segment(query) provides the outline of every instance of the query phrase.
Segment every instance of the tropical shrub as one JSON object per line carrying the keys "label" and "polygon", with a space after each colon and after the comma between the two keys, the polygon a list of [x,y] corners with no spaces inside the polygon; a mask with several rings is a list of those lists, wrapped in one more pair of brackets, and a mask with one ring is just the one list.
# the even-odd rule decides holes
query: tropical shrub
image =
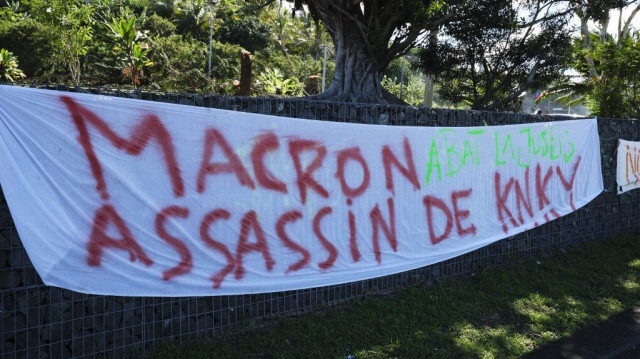
{"label": "tropical shrub", "polygon": [[150,57],[154,65],[151,69],[151,82],[153,86],[167,90],[204,91],[225,94],[231,93],[233,80],[239,78],[239,48],[235,46],[213,42],[212,61],[212,82],[208,78],[208,45],[198,41],[188,40],[179,35],[173,35],[168,37],[158,37],[152,40],[150,45],[153,50]]}
{"label": "tropical shrub", "polygon": [[285,78],[278,68],[274,68],[272,69],[267,69],[258,75],[256,81],[259,89],[263,95],[290,96],[300,96],[303,94],[304,84],[295,77]]}
{"label": "tropical shrub", "polygon": [[24,73],[18,68],[18,62],[17,57],[7,50],[3,48],[4,49],[0,49],[0,81],[9,81],[13,82],[17,79],[25,77]]}
{"label": "tropical shrub", "polygon": [[118,59],[122,68],[122,73],[124,77],[130,79],[134,87],[141,85],[141,79],[144,75],[144,68],[153,64],[148,57],[149,51],[148,46],[145,41],[148,40],[146,33],[138,30],[136,26],[136,18],[132,16],[128,18],[112,19],[111,23],[107,25],[110,31],[110,36],[115,45],[114,49],[120,53]]}
{"label": "tropical shrub", "polygon": [[146,21],[144,25],[144,29],[148,30],[150,35],[152,36],[154,35],[164,37],[170,36],[175,33],[176,27],[171,21],[156,14],[147,17]]}

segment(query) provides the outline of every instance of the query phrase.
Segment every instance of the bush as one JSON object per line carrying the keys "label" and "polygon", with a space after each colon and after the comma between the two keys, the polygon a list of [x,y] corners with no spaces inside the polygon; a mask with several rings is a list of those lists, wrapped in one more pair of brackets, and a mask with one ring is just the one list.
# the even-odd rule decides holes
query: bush
{"label": "bush", "polygon": [[35,77],[45,75],[51,68],[54,54],[55,32],[47,26],[29,18],[17,22],[5,21],[0,21],[0,44],[20,59],[20,67],[27,77]]}
{"label": "bush", "polygon": [[258,90],[261,92],[260,95],[290,96],[302,96],[304,88],[304,84],[295,77],[286,78],[286,80],[278,68],[271,69],[267,69],[259,74],[256,79]]}
{"label": "bush", "polygon": [[163,37],[167,37],[176,32],[176,26],[169,20],[160,16],[153,14],[147,18],[144,25],[144,29],[149,31],[151,35],[157,35]]}
{"label": "bush", "polygon": [[186,40],[179,35],[173,35],[168,37],[154,39],[151,43],[150,59],[154,64],[151,68],[151,81],[154,85],[166,90],[204,91],[220,93],[228,93],[231,88],[231,82],[239,76],[239,48],[231,45],[222,44],[215,42],[213,47],[212,58],[212,83],[207,80],[208,60],[208,45],[198,41]]}
{"label": "bush", "polygon": [[104,85],[120,85],[122,82],[121,66],[116,66],[118,55],[113,45],[106,40],[100,41],[100,39],[90,45],[87,55],[85,57],[83,73],[87,84]]}
{"label": "bush", "polygon": [[[280,51],[276,51],[270,52],[264,51],[259,53],[255,56],[256,60],[254,63],[254,74],[265,73],[278,69],[283,80],[292,79],[297,83],[304,84],[306,80],[309,76],[322,76],[322,59],[314,60],[312,56],[308,55],[298,56],[286,56]],[[327,61],[326,88],[331,84],[333,78],[335,63],[329,59]]]}
{"label": "bush", "polygon": [[5,49],[0,49],[0,81],[9,81],[13,82],[18,79],[22,78],[26,75],[18,68],[18,59],[10,52]]}

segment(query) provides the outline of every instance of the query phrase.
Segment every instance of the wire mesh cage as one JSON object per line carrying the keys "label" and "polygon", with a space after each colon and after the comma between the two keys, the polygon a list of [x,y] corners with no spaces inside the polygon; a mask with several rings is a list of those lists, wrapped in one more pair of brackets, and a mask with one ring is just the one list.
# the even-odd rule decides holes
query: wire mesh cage
{"label": "wire mesh cage", "polygon": [[[191,336],[212,335],[245,326],[256,320],[311,311],[317,308],[341,304],[367,294],[378,293],[417,284],[427,287],[446,278],[469,274],[515,260],[552,254],[563,248],[601,240],[637,229],[640,210],[638,203],[640,191],[633,191],[617,196],[615,180],[615,151],[617,138],[640,141],[636,120],[599,119],[598,124],[601,144],[602,166],[605,191],[588,205],[562,218],[463,255],[432,265],[402,273],[363,281],[310,289],[249,295],[173,298],[121,297],[82,294],[44,285],[29,260],[14,225],[4,197],[0,191],[0,359],[35,358],[112,357],[134,356],[163,341],[170,340],[184,341]],[[230,97],[197,94],[141,91],[98,87],[71,87],[59,85],[28,85],[52,90],[91,93],[97,96],[112,96],[313,120],[384,125],[456,127],[529,123],[560,119],[531,115],[392,106],[321,102],[298,99]]]}

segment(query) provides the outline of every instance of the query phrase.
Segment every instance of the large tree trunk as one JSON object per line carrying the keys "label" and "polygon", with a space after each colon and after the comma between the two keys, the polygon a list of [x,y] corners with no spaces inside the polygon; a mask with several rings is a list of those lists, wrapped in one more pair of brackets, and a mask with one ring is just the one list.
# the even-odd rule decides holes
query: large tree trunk
{"label": "large tree trunk", "polygon": [[392,58],[385,47],[373,54],[363,31],[342,12],[325,8],[317,14],[325,25],[334,42],[335,52],[335,71],[333,81],[325,92],[311,97],[315,99],[345,102],[372,103],[404,103],[402,100],[382,88],[381,82],[385,71]]}
{"label": "large tree trunk", "polygon": [[316,97],[319,99],[328,99],[343,102],[367,102],[371,103],[380,102],[386,102],[381,84],[383,71],[376,66],[375,62],[358,43],[347,42],[343,39],[338,38],[335,42],[336,48],[335,71],[333,81],[327,90]]}
{"label": "large tree trunk", "polygon": [[331,36],[336,50],[336,65],[333,83],[326,91],[314,98],[340,101],[378,103],[405,103],[400,99],[384,90],[381,85],[383,74],[392,60],[405,54],[414,46],[416,41],[427,31],[434,31],[455,16],[457,7],[465,0],[446,0],[440,10],[433,12],[429,10],[434,0],[376,0],[372,1],[352,0],[287,0],[294,3],[295,10],[303,10],[304,5],[316,21],[321,21]]}

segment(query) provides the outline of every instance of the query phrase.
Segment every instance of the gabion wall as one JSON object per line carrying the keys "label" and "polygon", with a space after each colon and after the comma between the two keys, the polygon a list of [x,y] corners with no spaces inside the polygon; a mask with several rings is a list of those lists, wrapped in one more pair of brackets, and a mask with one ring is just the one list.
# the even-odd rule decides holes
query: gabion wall
{"label": "gabion wall", "polygon": [[[377,293],[418,283],[428,286],[449,277],[472,273],[487,267],[497,266],[515,260],[552,254],[559,249],[607,239],[618,234],[631,232],[640,227],[639,190],[616,196],[615,171],[615,148],[617,139],[640,140],[637,120],[598,119],[605,191],[588,205],[573,213],[524,233],[501,240],[491,245],[440,263],[403,273],[369,280],[328,287],[254,295],[181,298],[122,297],[87,295],[44,285],[29,260],[11,218],[4,196],[0,194],[0,359],[95,357],[119,358],[125,356],[136,356],[160,341],[172,339],[181,341],[192,335],[212,335],[245,325],[253,320],[310,311],[317,307],[340,304],[368,293]],[[415,126],[463,126],[496,125],[539,122],[559,119],[530,115],[422,108],[318,102],[295,99],[236,98],[188,94],[156,93],[98,88],[81,88],[44,85],[37,87],[63,91],[85,92],[103,96],[116,96],[281,116],[342,122]]]}

